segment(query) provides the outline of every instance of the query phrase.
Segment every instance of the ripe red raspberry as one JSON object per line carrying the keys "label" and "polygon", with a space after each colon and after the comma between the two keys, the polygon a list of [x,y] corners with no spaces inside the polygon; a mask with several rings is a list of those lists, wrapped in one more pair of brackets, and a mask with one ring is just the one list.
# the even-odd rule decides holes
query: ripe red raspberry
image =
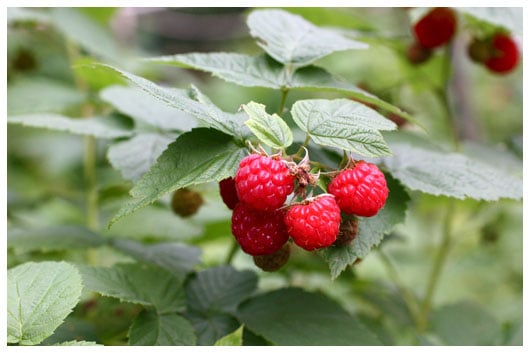
{"label": "ripe red raspberry", "polygon": [[353,169],[346,169],[334,178],[328,186],[328,192],[335,195],[337,203],[343,212],[360,216],[369,217],[374,216],[382,208],[386,201],[388,194],[388,190],[384,174],[380,171],[376,165],[362,161],[356,163]]}
{"label": "ripe red raspberry", "polygon": [[341,218],[340,210],[336,203],[335,198],[331,195],[324,195],[311,199],[306,199],[303,204],[294,205],[290,207],[285,216],[284,219],[289,234],[297,245],[304,249],[309,251],[330,246],[336,240],[339,230]]}
{"label": "ripe red raspberry", "polygon": [[257,210],[266,211],[272,211],[282,206],[288,196],[294,189],[294,182],[295,178],[291,175],[289,170],[279,157],[269,157],[256,154],[251,154],[243,159],[240,163],[239,168],[235,176],[236,189],[240,200]]}
{"label": "ripe red raspberry", "polygon": [[491,71],[497,73],[507,73],[513,70],[517,66],[519,59],[519,52],[516,44],[510,36],[505,34],[496,34],[491,41],[492,50],[490,58],[484,62],[485,66]]}
{"label": "ripe red raspberry", "polygon": [[414,25],[413,30],[415,36],[419,44],[425,48],[432,49],[443,45],[449,42],[453,36],[456,30],[456,17],[453,11],[449,8],[435,8],[428,13]]}
{"label": "ripe red raspberry", "polygon": [[229,209],[233,210],[239,201],[235,185],[235,180],[231,177],[224,179],[219,182],[220,194],[224,203]]}
{"label": "ripe red raspberry", "polygon": [[253,256],[260,255],[269,255],[279,250],[287,241],[289,237],[283,220],[284,210],[276,210],[272,212],[265,212],[256,210],[250,207],[247,204],[239,202],[235,207],[232,216],[232,232],[244,252]]}

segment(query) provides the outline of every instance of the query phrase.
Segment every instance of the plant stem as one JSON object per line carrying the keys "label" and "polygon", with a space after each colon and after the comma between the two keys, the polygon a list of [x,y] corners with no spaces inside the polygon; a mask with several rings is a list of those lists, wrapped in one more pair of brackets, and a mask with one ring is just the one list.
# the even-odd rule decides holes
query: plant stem
{"label": "plant stem", "polygon": [[452,243],[452,221],[454,210],[454,200],[451,199],[448,206],[442,229],[442,241],[439,247],[432,266],[425,292],[425,296],[422,302],[421,309],[421,320],[418,329],[421,331],[425,331],[427,327],[428,317],[429,316],[435,291],[440,279],[441,272],[449,253]]}
{"label": "plant stem", "polygon": [[460,147],[459,138],[460,140],[460,130],[458,124],[458,122],[455,118],[449,100],[449,93],[448,95],[450,84],[452,71],[451,68],[451,45],[448,45],[445,50],[444,55],[444,63],[442,69],[443,86],[435,91],[439,98],[445,113],[450,133],[451,131],[452,140],[455,150],[458,150]]}
{"label": "plant stem", "polygon": [[282,89],[281,92],[281,99],[280,106],[278,111],[278,115],[281,116],[282,116],[288,94],[289,90],[287,89]]}
{"label": "plant stem", "polygon": [[232,263],[233,259],[235,256],[239,247],[237,242],[233,241],[226,259],[225,262],[228,266],[229,265]]}
{"label": "plant stem", "polygon": [[421,312],[419,304],[417,299],[411,291],[404,285],[399,276],[398,272],[387,254],[380,247],[378,253],[391,279],[394,283],[400,294],[407,306],[414,322],[417,326],[421,321]]}

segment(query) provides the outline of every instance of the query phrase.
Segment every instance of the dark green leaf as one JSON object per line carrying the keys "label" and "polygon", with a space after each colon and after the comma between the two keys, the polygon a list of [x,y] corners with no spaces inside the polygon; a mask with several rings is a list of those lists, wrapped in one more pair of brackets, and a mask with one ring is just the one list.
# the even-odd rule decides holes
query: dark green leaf
{"label": "dark green leaf", "polygon": [[129,264],[119,264],[112,267],[100,267],[78,266],[83,278],[83,282],[87,288],[106,296],[114,297],[127,302],[144,305],[154,306],[159,314],[172,313],[185,309],[185,297],[182,282],[183,274],[176,273],[176,275],[161,268],[137,263],[131,263]]}
{"label": "dark green leaf", "polygon": [[432,320],[432,329],[448,345],[466,346],[487,345],[497,345],[501,343],[501,331],[500,326],[496,319],[475,303],[469,302],[461,302],[444,306],[435,310]]}
{"label": "dark green leaf", "polygon": [[293,141],[293,135],[288,125],[277,114],[269,115],[266,111],[264,105],[253,102],[241,106],[250,118],[245,123],[258,138],[264,144],[277,149],[285,148],[291,145]]}
{"label": "dark green leaf", "polygon": [[171,142],[175,140],[175,137],[156,133],[145,133],[140,133],[128,140],[116,143],[110,146],[107,153],[108,158],[113,167],[121,172],[124,178],[137,182],[155,163],[158,158]]}
{"label": "dark green leaf", "polygon": [[194,345],[196,340],[193,328],[187,320],[180,316],[174,313],[162,314],[158,314],[154,311],[148,310],[143,310],[134,321],[129,331],[129,344],[132,346],[158,346],[181,345]]}
{"label": "dark green leaf", "polygon": [[118,122],[111,117],[72,118],[60,115],[52,114],[37,114],[33,115],[9,116],[7,122],[13,124],[20,124],[26,126],[38,128],[43,128],[61,131],[65,131],[70,133],[82,135],[89,135],[98,138],[112,139],[115,138],[131,136],[132,132],[121,127]]}
{"label": "dark green leaf", "polygon": [[43,251],[63,250],[72,249],[83,249],[91,247],[97,247],[103,245],[106,241],[99,235],[82,226],[68,225],[62,225],[60,226],[52,226],[43,228],[25,229],[19,228],[9,229],[7,235],[7,248],[13,249],[17,252],[26,252],[38,250]]}
{"label": "dark green leaf", "polygon": [[121,112],[132,118],[164,130],[176,130],[187,131],[197,126],[197,121],[194,117],[179,110],[165,103],[146,92],[138,88],[121,86],[111,86],[100,92],[100,97],[105,101],[111,104]]}
{"label": "dark green leaf", "polygon": [[75,267],[65,262],[29,262],[7,270],[7,343],[18,343],[22,345],[33,345],[38,344],[53,333],[56,328],[62,323],[78,302],[81,294],[82,286],[81,276]]}
{"label": "dark green leaf", "polygon": [[252,12],[249,16],[247,21],[251,35],[257,39],[259,44],[268,54],[281,63],[298,67],[307,65],[318,59],[337,51],[352,49],[366,49],[368,46],[366,44],[349,39],[334,30],[328,29],[320,28],[307,21],[300,16],[291,14],[282,10],[270,9],[272,10],[257,10]]}
{"label": "dark green leaf", "polygon": [[113,240],[112,245],[119,250],[133,257],[138,260],[157,265],[167,270],[175,275],[183,277],[192,270],[200,262],[199,258],[201,251],[199,248],[176,243],[160,243],[153,245],[147,245],[131,240]]}
{"label": "dark green leaf", "polygon": [[411,199],[401,184],[391,177],[386,175],[387,184],[389,189],[389,195],[384,207],[379,212],[376,216],[367,218],[363,217],[359,217],[359,232],[356,239],[349,245],[341,247],[331,247],[321,251],[322,256],[326,259],[330,268],[332,278],[338,277],[343,270],[357,259],[362,258],[367,255],[371,248],[379,244],[386,234],[390,233],[394,226],[404,221],[408,202]]}
{"label": "dark green leaf", "polygon": [[335,302],[320,294],[310,293],[298,288],[286,288],[263,294],[253,298],[242,304],[238,310],[238,316],[242,323],[255,333],[261,335],[277,345],[331,345],[335,346],[348,345],[377,345],[381,344],[373,333],[369,331],[355,318],[349,314]]}
{"label": "dark green leaf", "polygon": [[139,181],[130,192],[133,197],[118,213],[110,222],[110,226],[120,218],[133,212],[155,201],[164,195],[177,189],[192,185],[221,180],[234,175],[240,160],[244,158],[247,150],[236,145],[231,137],[212,129],[198,128],[182,135],[164,151],[154,166]]}
{"label": "dark green leaf", "polygon": [[213,345],[217,340],[236,329],[240,325],[232,315],[240,303],[251,295],[255,291],[257,283],[257,277],[252,271],[237,271],[231,267],[227,266],[208,269],[200,272],[189,280],[186,285],[186,293],[188,308],[187,316],[190,320],[198,333],[198,343],[202,345]]}
{"label": "dark green leaf", "polygon": [[113,74],[117,74],[134,84],[162,102],[181,111],[192,115],[203,122],[207,127],[211,127],[230,135],[241,137],[244,135],[242,128],[244,120],[243,116],[236,114],[230,114],[222,111],[210,102],[200,102],[190,97],[187,92],[178,89],[162,87],[146,79],[108,65],[100,64],[90,66],[95,70],[104,71]]}
{"label": "dark green leaf", "polygon": [[372,157],[392,154],[384,140],[379,130],[392,130],[397,127],[393,122],[385,118],[375,111],[360,103],[345,99],[328,100],[320,99],[300,100],[293,105],[291,112],[294,121],[302,130],[309,134],[315,143],[355,152],[363,156]]}

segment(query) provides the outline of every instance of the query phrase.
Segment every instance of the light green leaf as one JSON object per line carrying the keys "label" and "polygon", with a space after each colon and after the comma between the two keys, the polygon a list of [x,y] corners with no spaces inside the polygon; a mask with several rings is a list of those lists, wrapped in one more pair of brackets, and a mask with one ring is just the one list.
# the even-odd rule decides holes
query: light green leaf
{"label": "light green leaf", "polygon": [[238,317],[242,323],[252,331],[277,345],[297,345],[301,346],[320,345],[338,346],[345,345],[377,345],[381,344],[374,334],[368,330],[354,317],[349,314],[335,302],[321,294],[307,292],[299,288],[285,288],[260,295],[250,299],[241,305],[238,310]]}
{"label": "light green leaf", "polygon": [[114,39],[111,32],[76,9],[75,8],[59,7],[52,9],[51,14],[55,26],[67,37],[77,43],[93,55],[115,62],[119,62],[119,58],[123,57],[117,42]]}
{"label": "light green leaf", "polygon": [[458,302],[458,303],[446,305],[435,310],[432,319],[432,330],[448,345],[466,346],[491,345],[500,345],[502,339],[501,328],[497,320],[482,308],[476,304],[471,302]]}
{"label": "light green leaf", "polygon": [[53,346],[104,346],[95,342],[87,341],[77,341],[73,340],[75,341],[71,341],[59,343],[54,344]]}
{"label": "light green leaf", "polygon": [[234,175],[240,160],[244,158],[247,150],[236,145],[231,137],[212,129],[198,128],[182,135],[164,151],[154,166],[139,181],[129,193],[134,197],[131,201],[124,205],[117,215],[110,221],[110,225],[122,217],[157,200],[164,195],[177,189],[192,185],[221,180]]}
{"label": "light green leaf", "polygon": [[160,314],[169,313],[173,313],[184,309],[185,305],[185,297],[182,282],[183,275],[176,273],[182,278],[179,278],[172,273],[161,268],[137,263],[129,263],[127,264],[119,264],[112,267],[92,267],[79,265],[78,267],[82,275],[85,286],[89,289],[99,293],[105,296],[113,297],[127,302],[155,307],[156,311]]}
{"label": "light green leaf", "polygon": [[384,207],[380,210],[376,216],[370,217],[359,217],[358,230],[357,238],[350,245],[339,247],[330,247],[321,251],[320,253],[328,263],[330,270],[332,279],[336,278],[351,264],[359,258],[366,256],[373,247],[378,245],[387,234],[392,230],[394,226],[404,221],[406,214],[407,204],[410,200],[409,196],[402,186],[394,179],[386,174],[387,185],[389,189],[389,195]]}
{"label": "light green leaf", "polygon": [[37,345],[53,333],[55,329],[59,326],[72,310],[79,300],[82,288],[81,276],[75,267],[64,262],[29,262],[7,270],[7,343],[18,343],[22,345]]}
{"label": "light green leaf", "polygon": [[111,117],[99,117],[77,118],[71,118],[60,115],[52,114],[36,114],[34,115],[10,116],[7,119],[8,123],[17,124],[37,128],[44,128],[61,131],[65,131],[70,133],[82,135],[89,135],[98,138],[112,139],[115,138],[131,136],[132,132],[119,126],[119,123]]}
{"label": "light green leaf", "polygon": [[265,109],[265,105],[253,102],[251,102],[245,105],[242,105],[243,110],[246,112],[250,119],[245,122],[245,123],[250,129],[264,144],[277,149],[285,148],[291,145],[293,141],[293,135],[288,125],[277,114],[269,115]]}
{"label": "light green leaf", "polygon": [[297,101],[293,106],[291,112],[294,121],[302,130],[309,134],[315,143],[355,152],[363,156],[373,157],[392,154],[379,130],[391,130],[396,128],[395,124],[375,111],[360,103],[345,99],[327,100],[319,99]]}
{"label": "light green leaf", "polygon": [[272,10],[257,10],[252,12],[249,16],[247,20],[251,35],[258,40],[258,45],[262,47],[268,54],[281,63],[298,67],[305,66],[318,59],[337,51],[352,49],[365,49],[369,47],[366,44],[349,39],[337,32],[329,29],[320,28],[307,21],[300,16],[291,14],[282,10],[270,9]]}
{"label": "light green leaf", "polygon": [[420,144],[399,134],[388,134],[384,136],[389,142],[390,147],[394,153],[394,157],[385,158],[384,163],[392,175],[411,190],[415,190],[434,195],[442,195],[460,199],[471,198],[479,200],[494,201],[503,198],[520,199],[523,195],[522,180],[500,169],[457,153],[451,153],[438,149],[424,147]]}
{"label": "light green leaf", "polygon": [[[109,65],[100,64],[96,64],[91,66],[95,70],[100,70],[105,71],[111,74],[117,74],[140,88],[162,102],[181,111],[192,115],[203,122],[206,127],[211,127],[230,135],[238,137],[244,136],[244,132],[242,129],[244,119],[241,115],[235,114],[230,114],[222,111],[210,102],[200,102],[189,96],[187,92],[178,89],[162,87],[146,79],[127,72]],[[195,87],[193,91],[198,91]]]}
{"label": "light green leaf", "polygon": [[233,316],[238,305],[255,291],[257,284],[257,278],[254,272],[248,271],[237,271],[231,267],[227,266],[208,269],[200,272],[189,280],[186,285],[186,294],[188,309],[186,315],[192,323],[195,328],[198,335],[198,344],[203,345],[212,345],[222,337],[235,330],[240,325]]}
{"label": "light green leaf", "polygon": [[190,53],[146,59],[146,61],[171,65],[199,70],[211,73],[215,76],[230,82],[247,87],[264,87],[278,90],[283,89],[314,91],[327,91],[340,93],[371,104],[396,114],[418,125],[418,122],[407,113],[350,83],[337,79],[324,69],[314,66],[303,67],[293,72],[266,55],[254,56],[232,53]]}
{"label": "light green leaf", "polygon": [[158,346],[181,345],[195,345],[196,339],[193,328],[187,320],[180,316],[174,313],[169,313],[160,315],[153,311],[149,310],[143,310],[134,321],[129,330],[129,344],[132,346]]}
{"label": "light green leaf", "polygon": [[498,26],[501,26],[522,36],[523,32],[523,8],[519,7],[455,7],[455,10],[463,12],[479,19]]}
{"label": "light green leaf", "polygon": [[148,124],[164,130],[174,130],[187,131],[197,126],[197,121],[194,117],[164,103],[143,90],[134,87],[116,86],[112,86],[106,88],[100,92],[100,97],[105,101],[111,104],[122,113],[127,115],[134,119]]}
{"label": "light green leaf", "polygon": [[61,113],[72,107],[82,103],[86,97],[84,94],[78,91],[71,85],[66,84],[62,82],[46,78],[36,77],[31,77],[31,79],[27,78],[20,78],[7,86],[7,109],[8,115],[19,115],[35,113]]}
{"label": "light green leaf", "polygon": [[242,346],[243,340],[242,338],[243,334],[243,326],[240,326],[237,330],[221,338],[217,341],[216,341],[214,345],[217,346]]}
{"label": "light green leaf", "polygon": [[116,143],[110,146],[107,152],[108,160],[115,169],[119,170],[124,178],[136,182],[155,164],[157,159],[171,142],[175,140],[175,137],[158,133],[140,133],[128,140]]}
{"label": "light green leaf", "polygon": [[41,251],[48,251],[74,249],[84,249],[92,247],[98,247],[104,244],[105,240],[98,234],[91,231],[85,227],[73,225],[60,225],[41,228],[26,229],[20,228],[16,228],[8,229],[7,238],[7,245],[8,249],[14,249],[16,252],[21,253],[38,250]]}
{"label": "light green leaf", "polygon": [[12,22],[21,21],[34,21],[47,23],[52,21],[51,20],[48,12],[41,11],[30,8],[7,7],[7,20],[8,24]]}
{"label": "light green leaf", "polygon": [[140,261],[157,265],[169,271],[175,276],[179,276],[183,278],[187,273],[191,272],[196,265],[200,262],[199,257],[201,253],[200,248],[176,243],[160,243],[153,245],[145,245],[136,241],[126,240],[114,240],[111,244],[117,249],[127,254]]}

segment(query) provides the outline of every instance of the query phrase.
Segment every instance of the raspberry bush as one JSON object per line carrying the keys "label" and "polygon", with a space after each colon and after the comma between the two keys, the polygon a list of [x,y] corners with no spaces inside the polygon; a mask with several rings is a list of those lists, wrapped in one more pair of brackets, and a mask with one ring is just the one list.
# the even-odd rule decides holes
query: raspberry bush
{"label": "raspberry bush", "polygon": [[7,345],[522,345],[522,10],[517,8],[300,8],[276,9],[228,8],[8,8],[7,269]]}

